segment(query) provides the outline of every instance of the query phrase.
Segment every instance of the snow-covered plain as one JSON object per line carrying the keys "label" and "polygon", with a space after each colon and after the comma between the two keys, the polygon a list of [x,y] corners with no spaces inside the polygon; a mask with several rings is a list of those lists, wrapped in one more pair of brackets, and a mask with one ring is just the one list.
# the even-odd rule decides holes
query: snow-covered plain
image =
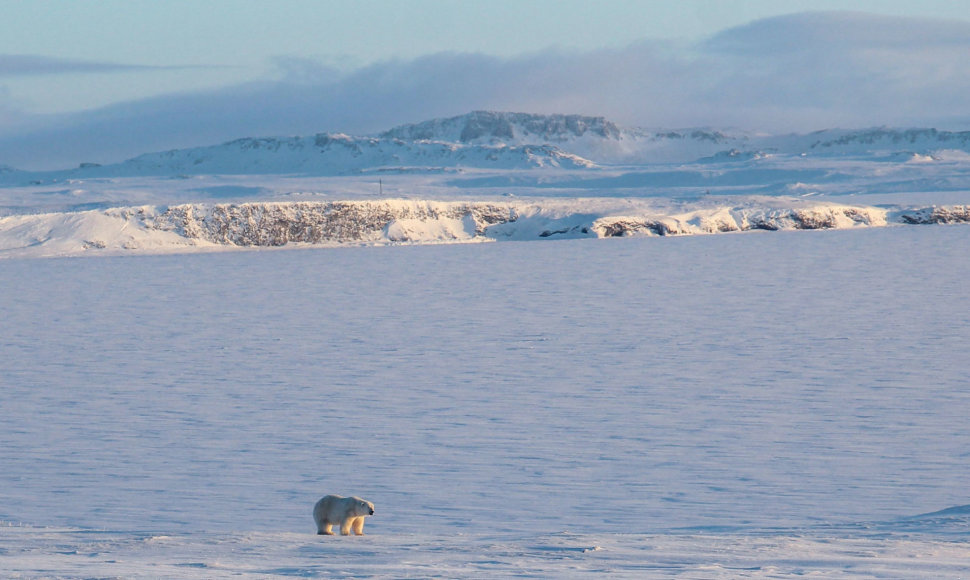
{"label": "snow-covered plain", "polygon": [[[853,230],[531,243],[384,247],[157,256],[1,261],[4,322],[0,433],[0,567],[8,577],[376,577],[585,576],[779,577],[812,573],[832,577],[966,577],[970,555],[970,510],[967,506],[970,319],[967,308],[969,227],[925,226]],[[377,505],[363,538],[315,537],[310,509],[324,493],[360,494]]]}
{"label": "snow-covered plain", "polygon": [[[125,164],[37,174],[0,170],[0,540],[0,575],[13,578],[444,577],[965,578],[970,575],[970,394],[969,225],[946,225],[970,220],[970,135],[930,131],[832,132],[772,139],[740,134],[631,132],[592,118],[478,114],[399,128],[371,138],[249,139],[211,148],[146,155]],[[314,502],[326,493],[361,496],[377,504],[363,537],[316,537],[311,512]],[[431,160],[441,166],[385,166],[395,154]],[[355,172],[335,172],[349,154]]]}

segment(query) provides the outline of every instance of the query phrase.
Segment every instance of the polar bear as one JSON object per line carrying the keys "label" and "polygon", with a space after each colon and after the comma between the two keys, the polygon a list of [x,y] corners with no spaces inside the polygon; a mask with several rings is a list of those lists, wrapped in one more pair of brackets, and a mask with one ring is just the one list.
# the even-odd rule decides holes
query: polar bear
{"label": "polar bear", "polygon": [[314,506],[313,515],[319,535],[333,535],[331,529],[333,525],[339,525],[341,535],[349,535],[352,528],[355,535],[363,535],[364,517],[374,514],[374,504],[359,497],[344,497],[337,495],[327,495],[319,500]]}

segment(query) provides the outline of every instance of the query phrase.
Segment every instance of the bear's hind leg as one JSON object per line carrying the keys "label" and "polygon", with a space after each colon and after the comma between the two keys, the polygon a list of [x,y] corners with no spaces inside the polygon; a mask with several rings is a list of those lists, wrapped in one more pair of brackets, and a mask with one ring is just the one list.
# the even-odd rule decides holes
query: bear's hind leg
{"label": "bear's hind leg", "polygon": [[353,522],[353,518],[349,518],[341,524],[340,533],[345,536],[350,535],[351,527]]}
{"label": "bear's hind leg", "polygon": [[317,534],[320,535],[334,535],[332,531],[332,524],[327,523],[319,529],[318,530]]}
{"label": "bear's hind leg", "polygon": [[363,529],[365,517],[361,516],[354,519],[352,527],[355,534],[358,535],[364,535]]}

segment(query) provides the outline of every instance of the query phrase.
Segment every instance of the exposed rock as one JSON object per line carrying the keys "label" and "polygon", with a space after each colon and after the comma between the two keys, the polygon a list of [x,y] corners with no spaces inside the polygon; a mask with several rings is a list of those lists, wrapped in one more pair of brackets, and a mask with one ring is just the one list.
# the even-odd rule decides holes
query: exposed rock
{"label": "exposed rock", "polygon": [[900,215],[900,221],[909,224],[939,224],[970,223],[970,206],[957,205],[955,206],[936,206],[905,212]]}
{"label": "exposed rock", "polygon": [[447,141],[456,140],[462,143],[483,142],[510,142],[518,140],[524,143],[539,144],[560,142],[571,138],[591,135],[607,139],[618,139],[621,133],[619,127],[602,117],[554,114],[548,115],[486,111],[475,111],[465,115],[444,119],[436,119],[416,124],[401,126],[382,133],[380,137],[410,140],[430,140]]}
{"label": "exposed rock", "polygon": [[292,243],[317,244],[327,242],[346,242],[376,240],[380,238],[388,224],[396,220],[432,221],[441,219],[454,220],[470,219],[474,225],[474,235],[482,236],[488,226],[515,220],[514,213],[506,206],[482,203],[394,201],[377,202],[367,201],[223,204],[212,205],[192,204],[173,206],[154,217],[146,217],[146,224],[155,229],[174,231],[188,238],[203,239],[213,243],[240,246],[280,246]]}

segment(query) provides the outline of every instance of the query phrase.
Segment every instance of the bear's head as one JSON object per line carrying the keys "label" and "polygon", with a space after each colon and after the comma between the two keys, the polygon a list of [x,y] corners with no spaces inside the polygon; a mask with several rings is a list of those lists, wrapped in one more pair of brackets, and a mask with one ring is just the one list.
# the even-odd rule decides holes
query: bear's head
{"label": "bear's head", "polygon": [[355,496],[351,499],[355,500],[354,509],[355,515],[360,516],[366,516],[374,514],[374,504],[361,498]]}

